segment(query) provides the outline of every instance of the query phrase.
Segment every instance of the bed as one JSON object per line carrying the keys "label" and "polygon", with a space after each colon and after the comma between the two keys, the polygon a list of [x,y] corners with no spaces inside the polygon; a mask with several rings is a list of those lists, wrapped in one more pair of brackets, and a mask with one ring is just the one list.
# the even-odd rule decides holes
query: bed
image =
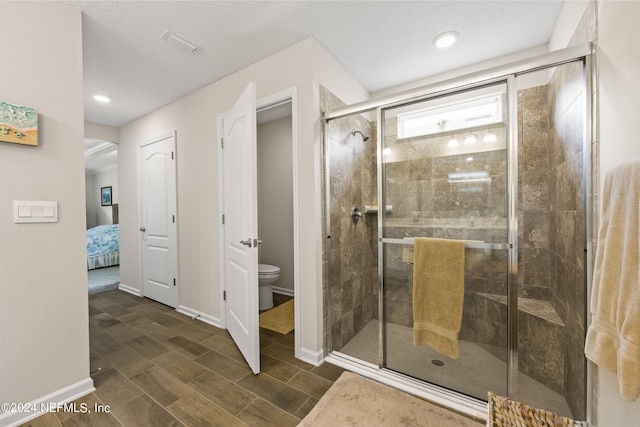
{"label": "bed", "polygon": [[88,270],[104,267],[119,265],[119,224],[112,225],[101,225],[90,229],[86,231],[87,239],[87,266]]}

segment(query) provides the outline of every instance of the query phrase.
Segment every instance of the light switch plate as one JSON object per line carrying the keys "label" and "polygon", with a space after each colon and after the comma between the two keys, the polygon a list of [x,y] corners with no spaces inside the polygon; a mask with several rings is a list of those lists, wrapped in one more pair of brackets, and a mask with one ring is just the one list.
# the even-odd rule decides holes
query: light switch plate
{"label": "light switch plate", "polygon": [[54,201],[14,201],[14,223],[37,223],[58,222],[58,204]]}

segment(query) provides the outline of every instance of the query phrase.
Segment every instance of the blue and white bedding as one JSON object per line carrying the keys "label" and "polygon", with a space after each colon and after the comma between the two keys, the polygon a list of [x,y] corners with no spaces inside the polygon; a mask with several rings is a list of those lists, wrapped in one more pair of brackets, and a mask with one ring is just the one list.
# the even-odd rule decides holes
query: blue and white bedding
{"label": "blue and white bedding", "polygon": [[119,225],[101,225],[87,230],[87,264],[88,270],[103,267],[107,267],[119,264]]}

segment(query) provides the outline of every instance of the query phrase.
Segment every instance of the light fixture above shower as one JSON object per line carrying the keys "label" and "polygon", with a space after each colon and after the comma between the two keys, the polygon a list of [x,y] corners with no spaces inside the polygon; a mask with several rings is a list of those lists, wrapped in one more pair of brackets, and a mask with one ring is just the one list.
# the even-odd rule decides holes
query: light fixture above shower
{"label": "light fixture above shower", "polygon": [[490,131],[488,132],[487,132],[483,138],[483,142],[488,143],[496,142],[498,140],[497,136],[494,132]]}
{"label": "light fixture above shower", "polygon": [[351,133],[352,136],[355,136],[356,134],[360,134],[363,140],[363,142],[368,140],[369,138],[369,136],[364,134],[363,132],[353,129]]}

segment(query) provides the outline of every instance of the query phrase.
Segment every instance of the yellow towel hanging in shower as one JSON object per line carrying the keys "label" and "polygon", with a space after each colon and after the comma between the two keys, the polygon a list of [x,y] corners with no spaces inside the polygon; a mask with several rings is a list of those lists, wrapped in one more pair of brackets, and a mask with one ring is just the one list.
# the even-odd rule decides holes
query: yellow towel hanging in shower
{"label": "yellow towel hanging in shower", "polygon": [[464,241],[432,238],[414,238],[413,302],[413,315],[414,319],[413,332],[414,345],[428,345],[440,353],[454,358],[458,358],[458,335],[461,328],[464,299]]}

